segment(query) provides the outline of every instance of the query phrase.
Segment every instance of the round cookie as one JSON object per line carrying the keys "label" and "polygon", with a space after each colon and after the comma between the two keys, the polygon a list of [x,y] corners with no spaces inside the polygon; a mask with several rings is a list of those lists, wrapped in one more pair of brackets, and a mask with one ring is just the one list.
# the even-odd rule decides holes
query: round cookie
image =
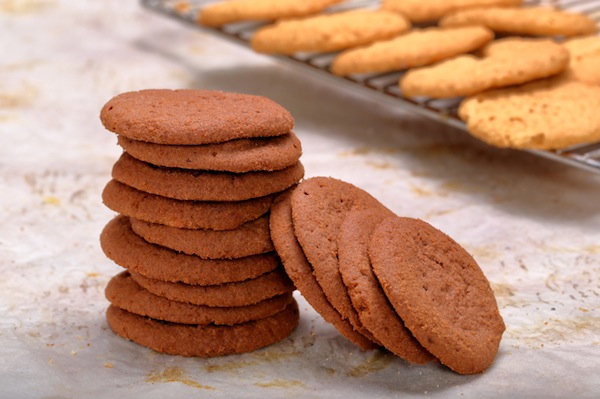
{"label": "round cookie", "polygon": [[204,325],[208,324],[225,325],[231,325],[265,318],[281,311],[293,300],[292,293],[285,293],[252,305],[237,307],[210,307],[174,301],[153,294],[139,286],[131,277],[127,270],[114,276],[109,282],[105,289],[105,295],[108,301],[119,308],[138,315],[175,323]]}
{"label": "round cookie", "polygon": [[302,295],[307,301],[327,322],[332,324],[343,336],[363,350],[378,349],[376,344],[354,329],[348,320],[344,319],[336,309],[330,303],[313,275],[313,271],[296,239],[293,227],[290,197],[291,192],[287,191],[278,196],[275,200],[271,210],[270,224],[272,240],[280,257],[286,272]]}
{"label": "round cookie", "polygon": [[205,286],[169,282],[151,279],[131,271],[131,276],[140,286],[156,295],[164,297],[170,300],[200,305],[220,307],[232,307],[252,305],[262,301],[294,290],[294,286],[283,270],[279,268],[258,277],[244,281]]}
{"label": "round cookie", "polygon": [[107,257],[122,267],[152,279],[174,282],[182,282],[187,284],[212,285],[249,280],[263,275],[276,269],[279,263],[277,256],[274,252],[235,259],[203,259],[197,256],[182,254],[166,248],[148,243],[132,231],[128,219],[123,216],[117,216],[105,226],[100,236],[101,247]]}
{"label": "round cookie", "polygon": [[570,53],[570,62],[569,67],[565,74],[567,78],[594,85],[600,86],[600,36],[593,35],[588,36],[572,38],[562,43]]}
{"label": "round cookie", "polygon": [[265,138],[239,139],[216,144],[196,145],[165,145],[129,139],[123,136],[118,135],[118,144],[133,157],[157,166],[174,167],[188,169],[208,170],[241,173],[253,171],[271,171],[284,169],[298,162],[302,152],[300,140],[291,132],[281,136]]}
{"label": "round cookie", "polygon": [[456,10],[478,6],[494,6],[499,7],[518,6],[522,4],[524,0],[429,0],[425,1],[421,0],[382,0],[381,8],[389,11],[398,12],[408,18],[411,22],[418,23],[432,22],[438,20],[445,15]]}
{"label": "round cookie", "polygon": [[107,102],[101,110],[100,118],[105,128],[110,131],[134,140],[146,141],[159,144],[190,145],[217,143],[241,138],[278,136],[288,133],[293,127],[293,119],[289,112],[268,98],[253,95],[204,90],[180,90],[150,89],[119,94]]}
{"label": "round cookie", "polygon": [[386,211],[386,207],[369,194],[361,189],[348,183],[328,177],[314,177],[301,182],[292,193],[291,198],[292,213],[294,232],[320,286],[332,306],[360,332],[371,340],[375,340],[370,332],[362,327],[358,315],[351,302],[339,271],[337,237],[341,223],[346,214],[354,209],[367,209],[372,208]]}
{"label": "round cookie", "polygon": [[473,258],[456,242],[440,231],[420,220],[393,216],[386,219],[374,229],[368,245],[368,252],[373,270],[392,305],[407,327],[424,347],[452,370],[462,374],[472,374],[482,372],[492,363],[497,352],[505,326],[499,313],[494,294],[487,279]]}
{"label": "round cookie", "polygon": [[125,311],[113,305],[109,306],[106,313],[107,321],[113,332],[122,337],[161,353],[184,356],[211,357],[249,352],[277,342],[287,337],[297,327],[299,320],[299,313],[297,304],[294,300],[282,311],[266,318],[230,326],[200,325],[189,325],[159,321]]}
{"label": "round cookie", "polygon": [[269,252],[274,250],[269,231],[269,218],[267,214],[233,230],[215,231],[216,230],[183,229],[145,222],[134,218],[130,219],[132,230],[146,241],[190,255],[195,255],[207,259],[227,259],[240,258]]}
{"label": "round cookie", "polygon": [[142,191],[171,198],[182,200],[211,201],[240,201],[264,196],[285,190],[301,179],[304,173],[304,168],[300,162],[282,170],[270,172],[251,172],[236,174],[225,172],[198,171],[175,168],[158,167],[136,159],[124,152],[112,168],[112,177],[116,180]]}
{"label": "round cookie", "polygon": [[423,364],[435,359],[412,335],[392,307],[384,293],[372,269],[367,250],[370,234],[383,219],[394,215],[391,211],[378,209],[361,211],[350,211],[341,224],[337,238],[339,263],[339,270],[353,305],[357,311],[362,325],[369,330],[382,345],[388,350],[411,363]]}
{"label": "round cookie", "polygon": [[123,215],[150,222],[179,228],[198,229],[227,230],[234,229],[249,221],[253,220],[267,213],[272,203],[274,195],[270,195],[242,201],[225,202],[205,201],[183,201],[144,192],[112,179],[105,187],[102,193],[103,203],[112,210]]}

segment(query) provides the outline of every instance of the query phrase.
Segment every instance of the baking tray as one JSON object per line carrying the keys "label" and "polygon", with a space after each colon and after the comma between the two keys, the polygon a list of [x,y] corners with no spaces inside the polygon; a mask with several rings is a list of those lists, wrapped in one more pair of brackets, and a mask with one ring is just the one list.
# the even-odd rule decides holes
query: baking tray
{"label": "baking tray", "polygon": [[[307,54],[301,53],[293,56],[269,56],[288,62],[304,74],[309,73],[315,77],[324,79],[335,86],[341,86],[367,96],[377,101],[406,109],[445,124],[467,131],[465,123],[458,118],[457,111],[461,99],[414,99],[403,97],[397,83],[403,72],[397,72],[369,75],[356,75],[349,77],[340,77],[329,73],[329,66],[335,54]],[[251,37],[258,27],[264,25],[259,23],[240,23],[230,24],[220,28],[204,27],[196,22],[198,13],[204,5],[216,2],[213,0],[140,0],[143,7],[206,31],[248,48]],[[533,154],[595,173],[600,174],[600,141],[552,151],[523,150]],[[585,13],[593,18],[600,27],[600,0],[549,0],[547,1],[526,1],[525,4],[533,4],[550,5],[564,9]],[[350,0],[329,9],[335,11],[361,7],[377,7],[379,2],[366,0]]]}

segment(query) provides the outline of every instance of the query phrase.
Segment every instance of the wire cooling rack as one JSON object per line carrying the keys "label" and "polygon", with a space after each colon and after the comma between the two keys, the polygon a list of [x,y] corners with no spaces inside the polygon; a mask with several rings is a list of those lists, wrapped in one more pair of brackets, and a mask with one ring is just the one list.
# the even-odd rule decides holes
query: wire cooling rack
{"label": "wire cooling rack", "polygon": [[[400,107],[466,131],[466,125],[457,115],[460,99],[415,99],[403,97],[397,82],[404,72],[398,72],[370,75],[355,75],[348,77],[340,77],[330,73],[328,68],[336,54],[306,54],[300,53],[293,56],[273,56],[291,64],[300,71],[328,81],[333,85],[343,85],[344,87],[368,96],[378,101]],[[203,6],[216,0],[140,0],[143,7],[216,35],[225,39],[247,47],[253,34],[261,24],[257,23],[234,23],[219,28],[205,27],[197,24],[197,16]],[[526,150],[531,153],[592,172],[600,174],[600,142],[551,151]],[[600,0],[540,0],[524,2],[528,4],[546,4],[569,10],[585,13],[593,18],[600,27]],[[366,0],[349,0],[329,9],[338,11],[361,7],[376,7],[379,2]]]}

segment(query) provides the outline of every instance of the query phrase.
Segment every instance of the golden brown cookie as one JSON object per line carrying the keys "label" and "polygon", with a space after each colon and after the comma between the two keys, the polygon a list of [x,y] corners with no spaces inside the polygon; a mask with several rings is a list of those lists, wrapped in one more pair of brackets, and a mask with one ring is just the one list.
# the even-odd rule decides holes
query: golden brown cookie
{"label": "golden brown cookie", "polygon": [[370,45],[344,51],[333,60],[331,70],[334,74],[344,76],[359,73],[378,73],[403,70],[432,64],[457,55],[473,51],[483,46],[494,38],[493,32],[485,27],[471,26],[449,29],[433,27],[425,29],[414,29],[409,32],[389,40],[376,42]]}
{"label": "golden brown cookie", "polygon": [[136,315],[112,305],[107,309],[106,317],[109,325],[115,334],[159,352],[173,355],[203,357],[212,357],[249,352],[277,342],[287,337],[298,326],[299,316],[297,303],[293,300],[286,309],[267,318],[229,326],[203,325],[189,325],[159,321],[146,317]]}
{"label": "golden brown cookie", "polygon": [[294,132],[280,136],[265,138],[239,139],[216,144],[196,145],[165,145],[129,139],[119,135],[118,143],[130,156],[157,166],[174,167],[188,169],[209,170],[239,173],[254,171],[271,171],[284,169],[298,162],[302,152],[300,142]]}
{"label": "golden brown cookie", "polygon": [[207,259],[226,259],[241,258],[273,251],[273,245],[270,238],[268,214],[249,222],[233,230],[223,230],[181,229],[158,224],[150,223],[133,218],[130,219],[132,230],[148,242],[190,255],[195,255]]}
{"label": "golden brown cookie", "polygon": [[206,201],[183,201],[144,192],[112,179],[103,190],[102,197],[104,204],[110,209],[123,215],[132,217],[152,223],[157,223],[173,227],[195,229],[230,230],[238,227],[265,214],[269,209],[273,200],[273,195],[241,201],[226,202]]}
{"label": "golden brown cookie", "polygon": [[462,55],[431,66],[413,69],[406,73],[399,82],[403,95],[409,97],[424,96],[438,98],[469,96],[490,89],[520,84],[558,74],[567,68],[569,61],[568,51],[561,45],[549,39],[506,38],[490,42],[483,50],[482,58],[471,55]]}
{"label": "golden brown cookie", "polygon": [[436,21],[448,13],[458,10],[473,7],[489,7],[493,6],[498,7],[518,6],[522,4],[523,0],[426,0],[382,0],[382,9],[391,11],[398,12],[407,17],[411,22],[418,23],[431,22]]}
{"label": "golden brown cookie", "polygon": [[591,34],[597,31],[596,22],[585,14],[556,9],[549,7],[538,6],[536,7],[501,8],[494,7],[476,8],[461,10],[448,14],[440,20],[439,25],[444,27],[474,25],[484,25],[498,33],[509,35],[536,36],[575,36]]}
{"label": "golden brown cookie", "polygon": [[210,307],[169,300],[163,297],[155,295],[144,289],[132,279],[128,271],[124,271],[114,276],[109,282],[105,290],[105,295],[109,302],[119,308],[138,315],[175,323],[204,325],[208,324],[225,325],[232,325],[265,318],[284,310],[287,305],[293,301],[292,293],[285,293],[252,305],[237,307]]}
{"label": "golden brown cookie", "polygon": [[208,201],[239,201],[266,196],[289,188],[303,177],[304,169],[300,162],[282,170],[270,172],[253,172],[241,173],[215,172],[159,167],[136,159],[124,152],[113,167],[112,175],[114,179],[139,190],[158,195],[181,200]]}
{"label": "golden brown cookie", "polygon": [[255,51],[263,53],[291,55],[298,52],[332,52],[391,38],[410,29],[410,24],[401,14],[381,10],[358,9],[303,18],[282,20],[257,30],[251,40],[251,46]]}
{"label": "golden brown cookie", "polygon": [[489,91],[466,99],[460,104],[459,115],[466,123],[468,130],[472,135],[494,146],[524,149],[558,149],[582,143],[600,141],[600,121],[597,104],[600,104],[600,87],[562,78],[541,80],[520,86]]}
{"label": "golden brown cookie", "polygon": [[573,38],[566,40],[563,44],[570,53],[570,62],[569,67],[565,73],[567,78],[594,85],[600,85],[600,36],[589,36]]}
{"label": "golden brown cookie", "polygon": [[392,216],[379,224],[372,233],[368,246],[368,252],[372,267],[388,299],[407,327],[424,347],[451,369],[462,374],[472,374],[481,372],[490,366],[496,355],[505,326],[499,313],[494,294],[487,279],[473,258],[456,242],[440,231],[420,220]]}
{"label": "golden brown cookie", "polygon": [[267,98],[253,95],[204,90],[181,90],[149,89],[120,94],[108,101],[101,110],[100,118],[106,129],[128,138],[160,144],[193,145],[216,143],[242,138],[259,137],[271,137],[286,134],[293,128],[293,119],[289,112],[278,104]]}
{"label": "golden brown cookie", "polygon": [[245,21],[270,21],[285,18],[301,17],[319,13],[329,6],[340,2],[343,0],[304,0],[300,1],[294,0],[229,0],[210,4],[202,8],[198,17],[198,22],[203,25],[216,27],[231,23]]}

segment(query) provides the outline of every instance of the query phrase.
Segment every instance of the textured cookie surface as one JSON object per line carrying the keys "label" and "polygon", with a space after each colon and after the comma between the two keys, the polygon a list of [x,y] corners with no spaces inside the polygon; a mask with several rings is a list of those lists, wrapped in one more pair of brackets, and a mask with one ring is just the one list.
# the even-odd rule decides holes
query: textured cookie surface
{"label": "textured cookie surface", "polygon": [[158,167],[136,159],[124,152],[112,168],[112,177],[116,180],[142,191],[158,195],[181,200],[210,201],[240,201],[264,196],[285,190],[301,179],[304,173],[304,168],[300,162],[282,170],[270,172],[257,172],[237,173],[200,171],[174,168]]}
{"label": "textured cookie surface", "polygon": [[276,198],[271,210],[270,225],[272,239],[288,276],[292,279],[296,287],[307,301],[327,322],[332,324],[340,333],[340,334],[359,347],[365,350],[379,347],[359,332],[331,305],[314,276],[312,267],[308,262],[302,249],[297,241],[293,226],[290,194],[288,190]]}
{"label": "textured cookie surface", "polygon": [[199,90],[180,90],[151,89],[120,94],[108,101],[101,110],[100,118],[106,129],[131,139],[161,144],[177,144],[192,145],[222,142],[240,138],[277,136],[288,133],[293,128],[293,119],[289,112],[273,101],[264,97],[244,94]]}
{"label": "textured cookie surface", "polygon": [[280,170],[297,163],[301,155],[301,144],[296,135],[291,132],[285,135],[269,138],[238,139],[220,143],[195,146],[191,145],[164,145],[129,139],[119,135],[118,140],[119,145],[133,157],[154,165],[190,169],[222,171],[240,173],[252,171],[267,171]]}
{"label": "textured cookie surface", "polygon": [[106,317],[109,325],[116,334],[124,338],[162,353],[184,356],[211,357],[249,352],[274,343],[286,338],[298,326],[299,314],[297,305],[295,301],[288,305],[286,309],[267,318],[231,326],[199,325],[189,325],[163,322],[131,313],[112,305],[107,309]]}
{"label": "textured cookie surface", "polygon": [[233,230],[219,231],[215,230],[185,229],[175,228],[159,224],[150,223],[135,219],[130,219],[132,230],[148,242],[172,249],[176,251],[209,259],[225,259],[240,258],[269,252],[274,250],[270,237],[268,216],[266,215],[253,221],[248,222]]}
{"label": "textured cookie surface", "polygon": [[405,326],[388,301],[372,269],[367,251],[370,234],[383,219],[394,215],[389,210],[378,210],[354,211],[349,212],[342,222],[337,238],[339,263],[339,269],[353,305],[357,311],[362,325],[369,330],[382,345],[391,352],[412,363],[422,364],[435,359],[432,355],[424,349]]}
{"label": "textured cookie surface", "polygon": [[504,34],[530,36],[574,36],[590,34],[596,32],[597,28],[593,19],[584,14],[555,9],[548,7],[536,7],[502,8],[491,7],[487,8],[474,8],[457,11],[447,15],[440,20],[440,26],[484,25],[496,32]]}
{"label": "textured cookie surface", "polygon": [[492,31],[486,28],[478,26],[471,26],[458,28],[438,28],[416,29],[392,39],[377,42],[367,46],[348,50],[338,55],[334,60],[331,67],[333,73],[339,75],[347,75],[357,73],[366,73],[385,72],[429,65],[442,60],[478,49],[493,39],[494,35]]}
{"label": "textured cookie surface", "polygon": [[514,6],[522,5],[522,0],[429,0],[425,1],[421,0],[382,0],[382,9],[401,13],[405,16],[412,22],[419,23],[437,21],[443,16],[451,12],[465,8],[481,6],[495,6],[499,7]]}
{"label": "textured cookie surface", "polygon": [[472,374],[483,371],[493,362],[505,327],[488,281],[475,261],[460,245],[443,233],[426,223],[419,220],[393,216],[385,220],[376,227],[369,241],[368,250],[373,269],[390,302],[407,327],[424,347],[450,368],[459,373]]}
{"label": "textured cookie surface", "polygon": [[272,25],[259,29],[252,38],[251,45],[254,50],[262,53],[281,54],[291,55],[297,52],[328,52],[341,50],[356,46],[367,44],[375,41],[387,39],[410,29],[410,24],[401,14],[380,10],[361,9],[315,16],[299,19],[292,19],[279,21]]}
{"label": "textured cookie surface", "polygon": [[562,46],[549,39],[506,38],[491,42],[482,49],[483,54],[482,58],[471,55],[462,55],[431,66],[413,69],[406,73],[400,80],[400,86],[404,95],[409,97],[424,96],[438,98],[468,96],[490,89],[525,83],[530,81],[555,75],[563,71],[568,67],[569,59],[568,51]]}
{"label": "textured cookie surface", "polygon": [[117,216],[105,226],[100,236],[100,244],[106,256],[117,264],[123,267],[152,279],[175,282],[183,282],[188,284],[211,285],[248,280],[263,275],[276,269],[278,265],[278,259],[274,253],[261,254],[237,259],[203,259],[197,256],[184,254],[156,245],[147,242],[132,231],[128,219],[123,216]]}
{"label": "textured cookie surface", "polygon": [[570,62],[568,70],[565,73],[569,79],[572,79],[586,83],[600,86],[600,36],[589,36],[573,38],[568,40],[563,43],[570,54]]}
{"label": "textured cookie surface", "polygon": [[175,323],[207,325],[205,324],[231,325],[265,318],[281,311],[293,300],[291,293],[283,294],[257,303],[253,305],[237,307],[210,307],[174,301],[155,295],[144,289],[132,279],[128,272],[124,271],[114,276],[109,282],[105,290],[105,295],[108,301],[119,308],[138,315]]}
{"label": "textured cookie surface", "polygon": [[600,121],[597,104],[600,104],[600,87],[566,79],[557,78],[541,80],[517,87],[489,91],[466,99],[460,104],[459,115],[466,123],[469,133],[493,146],[526,149],[553,149],[564,148],[572,145],[600,140]]}
{"label": "textured cookie surface", "polygon": [[201,10],[198,21],[201,24],[209,26],[221,26],[230,23],[244,21],[267,21],[285,18],[300,17],[318,13],[330,6],[343,0],[305,0],[301,1],[293,0],[229,0],[208,5]]}
{"label": "textured cookie surface", "polygon": [[180,228],[226,230],[234,229],[249,221],[256,219],[268,212],[273,200],[273,195],[241,201],[228,202],[202,201],[183,201],[144,192],[112,179],[105,187],[102,194],[103,203],[110,209],[123,215],[154,223]]}

